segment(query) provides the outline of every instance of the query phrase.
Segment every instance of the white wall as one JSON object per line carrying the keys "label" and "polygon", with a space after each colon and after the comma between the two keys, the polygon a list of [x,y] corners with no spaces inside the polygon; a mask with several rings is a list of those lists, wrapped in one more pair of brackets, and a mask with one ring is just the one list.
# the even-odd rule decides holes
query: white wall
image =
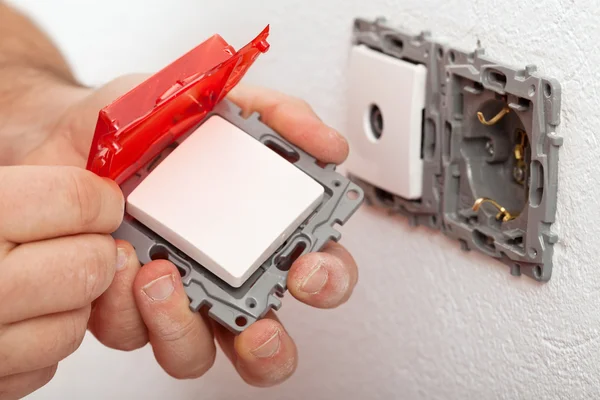
{"label": "white wall", "polygon": [[217,31],[236,46],[242,45],[268,23],[272,25],[272,50],[257,63],[247,79],[307,98],[326,121],[343,130],[344,110],[344,71],[352,17],[385,15],[415,32],[425,28],[469,50],[480,40],[490,56],[517,65],[536,63],[542,72],[560,79],[564,89],[560,183],[558,221],[555,228],[561,239],[555,251],[556,268],[551,283],[541,286],[526,278],[512,278],[505,267],[482,256],[460,252],[458,244],[425,229],[411,229],[406,222],[364,208],[346,227],[343,242],[353,251],[361,266],[361,281],[351,302],[340,310],[323,312],[303,307],[287,295],[281,315],[299,344],[300,367],[293,379],[276,389],[256,390],[246,387],[222,358],[203,380],[179,383],[165,376],[154,363],[149,349],[127,354],[105,350],[90,337],[76,354],[62,364],[55,380],[31,399],[161,399],[370,399],[567,399],[600,398],[600,223],[599,145],[600,63],[600,6],[596,0],[522,0],[516,3],[498,0],[290,0],[286,1],[112,0],[22,0],[16,2],[32,13],[60,43],[81,78],[88,83],[100,83],[125,72],[154,71]]}

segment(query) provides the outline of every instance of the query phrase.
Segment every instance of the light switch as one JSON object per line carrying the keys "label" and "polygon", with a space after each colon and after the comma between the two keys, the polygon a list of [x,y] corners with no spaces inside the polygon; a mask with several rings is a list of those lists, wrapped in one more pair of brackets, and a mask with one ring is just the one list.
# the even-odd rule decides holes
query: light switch
{"label": "light switch", "polygon": [[425,104],[427,70],[425,66],[408,62],[385,54],[362,45],[355,45],[351,51],[348,79],[349,89],[348,96],[347,136],[351,149],[349,157],[345,165],[349,173],[383,190],[406,199],[415,200],[421,198],[423,187],[423,164],[422,153],[423,115]]}
{"label": "light switch", "polygon": [[206,121],[149,174],[127,198],[127,213],[169,242],[231,286],[239,287],[278,249],[322,201],[324,191],[323,186],[272,150],[233,124],[219,116],[213,116]]}

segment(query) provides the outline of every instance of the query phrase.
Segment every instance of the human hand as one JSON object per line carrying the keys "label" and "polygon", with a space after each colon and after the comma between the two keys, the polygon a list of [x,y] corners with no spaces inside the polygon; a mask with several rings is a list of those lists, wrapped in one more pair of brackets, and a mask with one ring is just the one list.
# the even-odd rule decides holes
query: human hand
{"label": "human hand", "polygon": [[[292,374],[297,365],[297,350],[292,339],[273,313],[249,326],[242,334],[235,336],[203,315],[192,312],[178,272],[174,265],[166,261],[155,261],[140,268],[132,246],[119,240],[118,245],[127,260],[124,268],[117,273],[111,286],[95,303],[89,326],[94,335],[108,347],[124,350],[136,349],[150,342],[157,360],[167,373],[177,378],[194,378],[203,375],[213,364],[217,342],[245,381],[254,386],[270,386],[281,382]],[[305,102],[268,89],[239,85],[229,94],[229,99],[238,104],[246,113],[259,112],[263,121],[290,141],[324,162],[340,164],[348,154],[348,144],[337,132],[323,124]],[[42,144],[24,152],[21,162],[37,164],[71,163],[80,166],[84,165],[99,109],[141,81],[146,77],[135,76],[121,78],[90,94],[73,93],[73,100],[52,131],[44,138],[35,141]],[[331,242],[321,252],[306,255],[298,259],[290,269],[287,284],[290,293],[302,302],[317,308],[334,308],[345,302],[349,297],[357,281],[357,267],[352,257],[341,245]]]}
{"label": "human hand", "polygon": [[0,167],[0,185],[3,189],[0,199],[0,329],[0,400],[21,398],[47,383],[53,376],[60,361],[77,349],[86,331],[92,303],[108,288],[118,267],[117,247],[110,235],[121,223],[124,203],[121,192],[116,184],[79,168],[71,167]]}

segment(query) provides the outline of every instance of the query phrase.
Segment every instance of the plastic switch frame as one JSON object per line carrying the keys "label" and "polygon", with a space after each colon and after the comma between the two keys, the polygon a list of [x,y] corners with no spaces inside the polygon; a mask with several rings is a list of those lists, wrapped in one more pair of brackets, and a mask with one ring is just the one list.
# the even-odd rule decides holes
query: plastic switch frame
{"label": "plastic switch frame", "polygon": [[[522,274],[541,282],[551,279],[553,248],[559,237],[550,230],[555,218],[557,203],[559,150],[564,139],[555,132],[560,123],[561,87],[555,79],[539,75],[533,65],[521,69],[502,64],[485,56],[482,47],[469,53],[434,40],[429,31],[414,35],[388,24],[382,17],[373,21],[358,18],[354,22],[352,44],[365,46],[396,58],[425,65],[427,69],[426,104],[423,125],[423,145],[424,162],[422,199],[408,200],[391,194],[351,175],[352,179],[363,188],[368,203],[406,216],[412,224],[433,228],[460,242],[464,250],[475,249],[509,266],[511,274],[518,276]],[[525,146],[518,152],[521,141]]]}
{"label": "plastic switch frame", "polygon": [[[112,237],[125,240],[132,244],[142,265],[157,259],[166,259],[174,263],[180,271],[191,309],[196,312],[205,305],[208,309],[208,315],[234,333],[240,333],[253,322],[265,316],[270,309],[279,309],[286,289],[287,275],[293,261],[302,255],[320,250],[328,241],[338,241],[342,236],[334,227],[344,224],[363,203],[364,193],[360,187],[338,172],[333,164],[324,165],[307,153],[290,143],[262,122],[258,113],[244,119],[241,109],[226,99],[226,95],[242,78],[258,57],[270,48],[267,38],[270,30],[267,26],[255,39],[237,51],[218,35],[213,36],[101,110],[89,153],[87,169],[100,176],[112,179],[118,183],[126,196],[180,143],[212,116],[218,115],[239,128],[284,158],[323,186],[325,193],[316,209],[258,269],[242,286],[235,288],[229,285],[168,242],[126,213],[123,222]],[[273,195],[276,195],[277,182],[273,182]]]}
{"label": "plastic switch frame", "polygon": [[[320,165],[315,158],[285,140],[278,134],[260,121],[258,113],[243,119],[241,109],[227,100],[223,100],[204,119],[217,115],[235,125],[284,157],[323,186],[326,191],[319,206],[288,239],[241,287],[235,288],[227,284],[139,222],[127,216],[113,237],[131,242],[141,263],[149,263],[157,255],[174,263],[179,269],[186,292],[191,301],[190,306],[193,311],[197,311],[203,306],[208,306],[208,315],[234,333],[240,333],[253,322],[263,317],[271,309],[278,310],[281,306],[280,298],[285,293],[287,276],[292,262],[302,255],[320,250],[329,240],[338,241],[342,236],[335,228],[336,224],[344,224],[362,204],[364,197],[362,189],[347,178],[335,171],[335,165]],[[172,149],[178,143],[175,142],[121,185],[125,194],[129,193]],[[178,141],[186,139],[184,134]]]}

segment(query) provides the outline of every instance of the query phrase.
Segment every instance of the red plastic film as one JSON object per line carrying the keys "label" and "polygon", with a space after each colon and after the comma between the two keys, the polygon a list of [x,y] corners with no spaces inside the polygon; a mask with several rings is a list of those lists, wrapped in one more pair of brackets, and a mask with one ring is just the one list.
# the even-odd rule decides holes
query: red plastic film
{"label": "red plastic film", "polygon": [[236,52],[225,40],[218,35],[213,36],[100,111],[99,116],[88,159],[87,169],[103,177],[108,177],[120,184],[174,141],[203,119],[227,94],[242,78],[259,55],[270,49],[267,40],[269,29],[268,25],[254,40]]}

